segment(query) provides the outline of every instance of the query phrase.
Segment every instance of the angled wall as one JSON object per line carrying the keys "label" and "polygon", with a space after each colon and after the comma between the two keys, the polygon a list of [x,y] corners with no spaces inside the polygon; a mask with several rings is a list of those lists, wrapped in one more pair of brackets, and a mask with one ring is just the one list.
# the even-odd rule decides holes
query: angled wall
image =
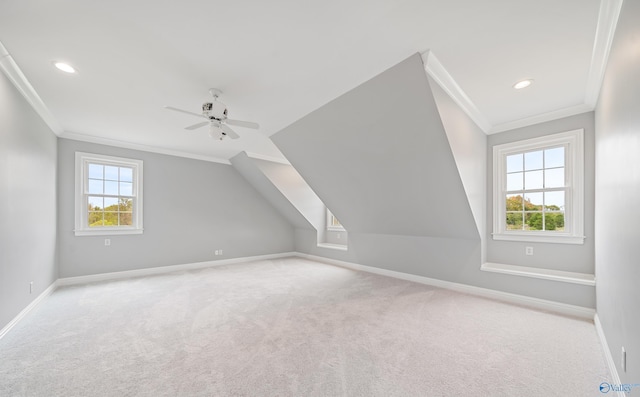
{"label": "angled wall", "polygon": [[[486,237],[486,187],[487,169],[482,165],[487,163],[486,149],[487,145],[487,136],[453,100],[435,81],[429,78],[430,85],[456,164],[480,237],[484,242]],[[483,253],[483,263],[486,258]]]}
{"label": "angled wall", "polygon": [[[309,221],[280,190],[276,187],[271,179],[266,176],[259,165],[260,160],[249,157],[244,151],[235,156],[230,160],[233,166],[265,199],[284,217],[296,228],[313,230],[314,226]],[[287,165],[281,164],[276,164],[284,167]]]}
{"label": "angled wall", "polygon": [[274,135],[272,139],[291,163],[332,211],[350,233],[366,233],[474,239],[480,238],[429,85],[420,56],[417,54],[351,91],[339,97]]}

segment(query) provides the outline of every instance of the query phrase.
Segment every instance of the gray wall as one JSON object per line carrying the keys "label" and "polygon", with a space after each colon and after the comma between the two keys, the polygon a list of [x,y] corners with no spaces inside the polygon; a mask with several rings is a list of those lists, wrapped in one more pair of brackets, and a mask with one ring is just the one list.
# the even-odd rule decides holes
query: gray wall
{"label": "gray wall", "polygon": [[[488,168],[487,175],[487,261],[490,262],[543,268],[590,274],[594,274],[594,207],[595,203],[594,182],[595,163],[594,156],[595,135],[594,126],[594,112],[588,112],[583,114],[552,121],[488,136],[487,159]],[[493,146],[497,145],[576,129],[584,129],[584,233],[586,237],[583,245],[567,244],[540,243],[505,241],[494,241],[491,237],[493,225],[493,165],[492,154]],[[534,256],[525,256],[525,246],[532,246],[534,250]]]}
{"label": "gray wall", "polygon": [[[484,243],[486,236],[486,193],[487,169],[483,166],[487,160],[487,136],[462,110],[442,88],[429,77],[430,85],[456,164],[476,225],[479,235]],[[486,261],[484,248],[482,262]]]}
{"label": "gray wall", "polygon": [[313,230],[314,228],[309,222],[260,169],[255,159],[248,157],[244,151],[235,156],[230,160],[234,168],[268,201],[275,208],[296,228],[308,229]]}
{"label": "gray wall", "polygon": [[416,54],[304,117],[271,137],[276,145],[349,232],[350,242],[354,233],[365,233],[480,239],[465,192],[432,95],[420,55]]}
{"label": "gray wall", "polygon": [[326,224],[326,207],[322,201],[309,186],[298,172],[291,165],[278,163],[257,159],[252,159],[259,169],[283,195],[313,227],[317,232],[317,242],[324,242],[325,238]]}
{"label": "gray wall", "polygon": [[477,126],[449,99],[437,88],[430,85],[420,60],[412,57],[305,117],[272,137],[279,148],[319,196],[334,212],[349,231],[349,251],[338,251],[315,246],[314,232],[299,228],[295,230],[296,251],[370,266],[591,308],[595,307],[594,291],[592,287],[480,271],[482,246],[476,216],[484,211],[487,148]]}
{"label": "gray wall", "polygon": [[[59,139],[58,159],[59,201],[58,210],[58,226],[60,277],[68,277],[240,257],[287,252],[294,250],[293,228],[232,166],[63,139]],[[77,151],[140,159],[144,161],[144,233],[140,235],[74,237],[74,153]],[[213,256],[216,249],[223,249],[224,256]],[[111,246],[104,246],[104,238],[111,238]]]}
{"label": "gray wall", "polygon": [[[640,241],[640,205],[640,167],[638,163],[640,154],[640,38],[640,1],[624,1],[620,16],[599,101],[596,110],[596,226],[595,262],[597,281],[597,310],[621,380],[625,383],[640,383],[640,266],[637,249]],[[627,349],[627,373],[622,371],[620,360],[622,345]]]}
{"label": "gray wall", "polygon": [[[56,154],[57,138],[6,77],[0,72],[0,329],[6,325],[23,309],[57,279],[56,250]],[[34,292],[30,294],[29,284],[33,280]]]}
{"label": "gray wall", "polygon": [[231,158],[232,165],[296,228],[315,230],[317,243],[326,243],[347,245],[347,231],[327,231],[327,214],[325,205],[297,171],[290,165],[249,157],[244,151]]}

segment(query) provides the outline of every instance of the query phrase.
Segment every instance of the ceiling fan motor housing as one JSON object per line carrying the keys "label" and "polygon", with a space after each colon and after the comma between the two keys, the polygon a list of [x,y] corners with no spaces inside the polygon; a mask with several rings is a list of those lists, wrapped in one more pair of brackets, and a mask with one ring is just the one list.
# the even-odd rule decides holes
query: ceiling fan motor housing
{"label": "ceiling fan motor housing", "polygon": [[208,118],[218,120],[223,120],[227,118],[227,110],[226,105],[217,101],[213,101],[215,102],[204,103],[202,106],[203,115]]}

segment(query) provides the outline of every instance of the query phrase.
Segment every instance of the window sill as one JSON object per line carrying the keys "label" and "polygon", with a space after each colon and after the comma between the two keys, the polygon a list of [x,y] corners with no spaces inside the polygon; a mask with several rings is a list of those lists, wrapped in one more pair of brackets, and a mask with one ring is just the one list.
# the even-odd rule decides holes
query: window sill
{"label": "window sill", "polygon": [[547,234],[543,235],[539,234],[503,233],[499,234],[495,233],[492,234],[493,240],[502,241],[534,242],[543,243],[572,244],[576,244],[580,245],[584,243],[585,236],[557,235],[551,235]]}
{"label": "window sill", "polygon": [[481,265],[481,270],[490,272],[506,274],[527,277],[542,279],[561,282],[577,284],[589,286],[595,286],[595,275],[582,273],[570,272],[546,269],[521,266],[495,263],[485,263]]}
{"label": "window sill", "polygon": [[102,229],[98,230],[74,230],[75,236],[98,236],[119,235],[124,235],[143,234],[143,229],[127,229],[111,230]]}
{"label": "window sill", "polygon": [[337,244],[323,243],[318,243],[316,247],[333,249],[335,250],[348,251],[348,246],[346,245]]}

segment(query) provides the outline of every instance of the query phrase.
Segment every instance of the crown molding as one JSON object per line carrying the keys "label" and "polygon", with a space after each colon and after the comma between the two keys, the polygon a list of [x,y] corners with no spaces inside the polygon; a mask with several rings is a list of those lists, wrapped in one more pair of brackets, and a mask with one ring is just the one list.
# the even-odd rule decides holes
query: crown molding
{"label": "crown molding", "polygon": [[436,57],[432,51],[428,50],[421,54],[424,66],[426,71],[436,82],[486,134],[491,129],[491,125],[464,91],[457,83]]}
{"label": "crown molding", "polygon": [[478,126],[487,134],[493,134],[575,115],[591,111],[595,109],[600,92],[606,68],[611,47],[622,6],[624,0],[602,0],[600,6],[585,96],[584,103],[561,109],[511,121],[504,123],[492,125],[488,121],[431,51],[428,50],[421,54],[426,71]]}
{"label": "crown molding", "polygon": [[229,160],[210,156],[201,155],[185,152],[175,150],[128,142],[72,132],[64,131],[58,136],[61,138],[98,144],[122,148],[141,151],[193,159],[198,160],[218,163],[228,165],[232,164]]}
{"label": "crown molding", "polygon": [[621,9],[624,0],[602,0],[600,6],[596,31],[585,97],[585,104],[594,109],[597,103],[605,73],[609,55]]}
{"label": "crown molding", "polygon": [[495,125],[486,133],[489,135],[529,126],[541,123],[592,111],[595,109],[587,104],[580,104],[577,105],[536,115],[508,122]]}
{"label": "crown molding", "polygon": [[16,88],[33,108],[52,131],[55,135],[59,136],[63,132],[63,128],[49,110],[14,60],[2,43],[0,41],[0,68]]}

